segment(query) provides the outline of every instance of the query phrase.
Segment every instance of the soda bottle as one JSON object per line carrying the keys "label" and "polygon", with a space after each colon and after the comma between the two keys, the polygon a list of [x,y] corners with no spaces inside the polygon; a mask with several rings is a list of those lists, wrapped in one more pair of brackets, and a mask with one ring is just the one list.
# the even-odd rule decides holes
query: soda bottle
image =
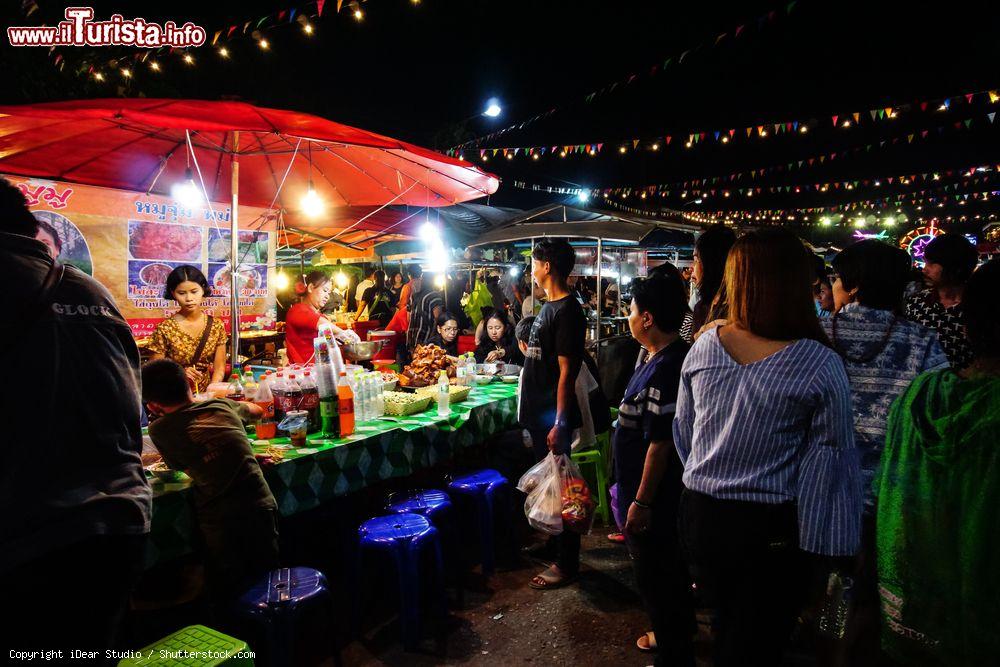
{"label": "soda bottle", "polygon": [[246,397],[243,386],[237,373],[232,373],[230,379],[229,387],[226,396],[226,398],[236,401],[242,401],[246,400]]}
{"label": "soda bottle", "polygon": [[437,409],[439,417],[446,417],[450,415],[450,387],[448,377],[446,371],[441,370],[439,375],[437,397]]}
{"label": "soda bottle", "polygon": [[243,383],[244,391],[247,401],[255,401],[255,399],[259,384],[256,380],[252,371],[248,365],[244,370]]}
{"label": "soda bottle", "polygon": [[271,389],[274,400],[274,406],[275,420],[279,422],[283,420],[285,416],[285,412],[284,408],[286,391],[287,391],[286,383],[283,372],[279,370],[271,384]]}
{"label": "soda bottle", "polygon": [[346,372],[342,371],[340,377],[338,384],[338,403],[339,425],[340,437],[346,437],[353,434],[355,425],[354,404],[354,394],[351,388]]}
{"label": "soda bottle", "polygon": [[261,420],[268,421],[274,420],[275,416],[274,398],[268,381],[266,375],[261,379],[254,397],[253,402],[262,408],[264,412]]}
{"label": "soda bottle", "polygon": [[310,371],[304,371],[299,383],[302,391],[302,401],[299,409],[309,412],[309,432],[314,432],[320,430],[319,409],[319,396],[318,387]]}

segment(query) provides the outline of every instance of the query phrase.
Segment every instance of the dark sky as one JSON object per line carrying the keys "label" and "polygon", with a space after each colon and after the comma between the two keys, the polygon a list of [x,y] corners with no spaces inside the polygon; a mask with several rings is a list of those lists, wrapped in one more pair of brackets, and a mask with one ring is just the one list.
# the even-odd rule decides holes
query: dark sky
{"label": "dark sky", "polygon": [[[957,1],[944,3],[860,0],[799,0],[788,14],[785,2],[531,0],[519,3],[495,0],[372,0],[362,3],[366,18],[358,24],[346,10],[335,16],[335,0],[330,0],[312,38],[290,25],[266,33],[274,48],[264,54],[249,38],[228,43],[233,58],[225,62],[207,48],[196,51],[197,67],[185,67],[177,55],[163,59],[165,71],[155,76],[140,70],[126,94],[214,99],[231,95],[262,105],[301,110],[429,146],[445,149],[456,132],[480,135],[556,106],[560,112],[492,145],[557,144],[623,140],[691,130],[707,130],[865,110],[895,103],[1000,87],[1000,25],[994,3]],[[884,124],[842,133],[825,126],[807,138],[779,137],[772,141],[619,156],[613,149],[596,158],[491,161],[488,166],[506,181],[492,203],[527,207],[554,197],[527,194],[509,187],[514,178],[553,186],[565,182],[595,187],[665,182],[765,166],[858,145],[890,132]],[[902,171],[942,170],[987,161],[1000,163],[1000,123],[872,153],[773,183],[878,177]],[[1,100],[8,103],[116,95],[118,86],[54,71],[43,49],[16,50],[3,47]],[[169,3],[141,2],[143,19],[194,21],[210,32],[293,5],[273,2],[214,3],[179,0]],[[584,94],[661,62],[744,23],[742,37],[690,55],[685,63],[587,104],[580,101]],[[95,2],[98,18],[117,11],[131,18],[141,3]],[[930,114],[907,114],[892,133],[936,125]],[[501,99],[505,114],[495,121],[475,116],[493,95]],[[62,4],[39,0],[42,18],[50,24],[61,18]],[[793,206],[806,200],[786,194],[756,201],[754,205]],[[756,18],[774,9],[777,18],[758,31]],[[809,199],[809,206],[837,201],[832,194]],[[95,53],[67,50],[70,63]],[[98,50],[102,60],[123,51]]]}

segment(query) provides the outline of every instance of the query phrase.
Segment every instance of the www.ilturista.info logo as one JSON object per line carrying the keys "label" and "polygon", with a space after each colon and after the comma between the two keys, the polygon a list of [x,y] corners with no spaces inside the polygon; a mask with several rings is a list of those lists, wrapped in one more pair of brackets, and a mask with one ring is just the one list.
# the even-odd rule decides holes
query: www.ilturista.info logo
{"label": "www.ilturista.info logo", "polygon": [[65,20],[54,26],[13,26],[6,29],[11,46],[133,46],[143,48],[156,48],[164,46],[182,48],[204,45],[207,31],[189,21],[179,28],[174,21],[168,21],[162,25],[149,22],[141,18],[125,19],[119,14],[112,15],[109,21],[93,21],[94,11],[92,7],[67,7],[65,11]]}

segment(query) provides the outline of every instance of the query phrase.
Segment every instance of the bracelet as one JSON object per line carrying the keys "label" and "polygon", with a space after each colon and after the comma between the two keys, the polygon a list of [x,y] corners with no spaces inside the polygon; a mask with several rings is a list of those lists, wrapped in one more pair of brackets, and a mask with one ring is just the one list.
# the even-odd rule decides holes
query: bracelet
{"label": "bracelet", "polygon": [[634,499],[633,502],[636,506],[642,509],[651,509],[651,505],[642,502],[637,499]]}

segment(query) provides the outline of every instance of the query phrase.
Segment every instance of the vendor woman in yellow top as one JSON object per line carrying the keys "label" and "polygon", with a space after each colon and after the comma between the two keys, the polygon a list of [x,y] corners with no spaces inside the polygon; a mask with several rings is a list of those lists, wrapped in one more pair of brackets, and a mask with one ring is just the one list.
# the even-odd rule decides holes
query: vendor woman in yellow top
{"label": "vendor woman in yellow top", "polygon": [[225,376],[228,336],[222,321],[205,313],[202,306],[203,300],[211,294],[211,290],[203,273],[196,267],[189,265],[180,265],[167,276],[164,298],[176,301],[179,307],[178,311],[161,322],[153,332],[148,347],[152,353],[152,359],[169,358],[182,366],[195,392],[204,392],[210,383],[222,381]]}

